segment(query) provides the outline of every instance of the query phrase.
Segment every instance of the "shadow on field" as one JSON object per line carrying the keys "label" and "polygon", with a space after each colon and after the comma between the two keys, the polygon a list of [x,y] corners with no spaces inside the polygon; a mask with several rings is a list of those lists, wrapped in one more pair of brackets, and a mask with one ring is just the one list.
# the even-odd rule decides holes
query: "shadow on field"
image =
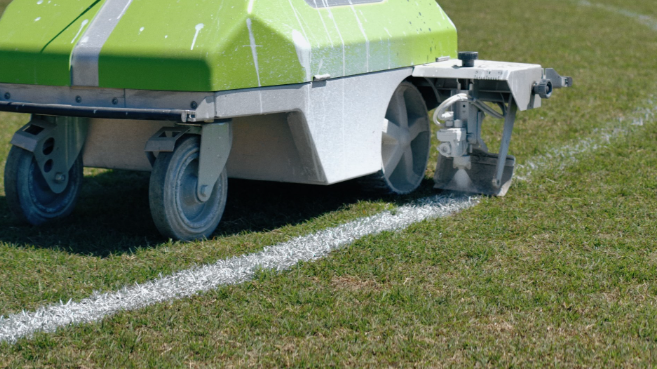
{"label": "shadow on field", "polygon": [[[166,241],[158,232],[151,218],[148,197],[149,173],[122,171],[110,171],[96,175],[84,177],[82,192],[75,211],[71,216],[63,220],[37,227],[21,224],[10,216],[5,197],[0,198],[0,241],[20,246],[58,249],[72,253],[102,257],[130,252],[136,249],[156,245]],[[231,179],[229,183],[229,194],[225,213],[214,237],[226,236],[247,232],[266,232],[285,225],[299,224],[326,213],[338,210],[362,200],[375,200],[380,198],[362,191],[355,180],[329,186],[319,186]],[[412,198],[424,195],[431,191],[431,181],[426,181]],[[402,203],[408,201],[411,197],[398,197],[384,200]]]}

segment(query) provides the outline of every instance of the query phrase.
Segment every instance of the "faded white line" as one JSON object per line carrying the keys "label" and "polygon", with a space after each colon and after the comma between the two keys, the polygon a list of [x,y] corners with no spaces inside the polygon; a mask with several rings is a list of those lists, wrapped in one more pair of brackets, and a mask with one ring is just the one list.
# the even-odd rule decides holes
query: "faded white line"
{"label": "faded white line", "polygon": [[424,198],[407,205],[369,217],[356,220],[349,223],[268,247],[259,252],[219,261],[215,263],[186,270],[152,281],[124,288],[116,292],[100,294],[96,293],[90,297],[77,302],[47,306],[32,312],[24,312],[0,318],[0,342],[15,342],[21,338],[30,336],[37,332],[54,332],[59,328],[74,324],[89,323],[99,321],[108,316],[124,311],[134,310],[158,303],[187,297],[225,285],[238,284],[252,279],[259,270],[287,270],[300,262],[317,260],[326,256],[331,252],[344,247],[365,236],[378,234],[382,232],[400,230],[420,221],[447,216],[476,205],[479,197],[455,197],[442,195]]}
{"label": "faded white line", "polygon": [[652,17],[631,11],[613,6],[603,4],[595,3],[590,2],[585,0],[581,0],[578,4],[584,6],[588,6],[597,8],[628,17],[636,20],[640,23],[650,28],[655,31],[657,31],[657,19]]}
{"label": "faded white line", "polygon": [[611,144],[613,139],[625,136],[631,133],[641,126],[649,122],[654,122],[657,111],[657,107],[653,101],[649,101],[651,108],[644,108],[639,110],[628,118],[610,122],[599,128],[594,129],[591,136],[573,141],[560,147],[551,149],[545,153],[534,157],[528,160],[522,165],[517,165],[514,180],[527,181],[530,177],[538,172],[557,171],[561,171],[565,168],[577,162],[582,155],[607,147]]}

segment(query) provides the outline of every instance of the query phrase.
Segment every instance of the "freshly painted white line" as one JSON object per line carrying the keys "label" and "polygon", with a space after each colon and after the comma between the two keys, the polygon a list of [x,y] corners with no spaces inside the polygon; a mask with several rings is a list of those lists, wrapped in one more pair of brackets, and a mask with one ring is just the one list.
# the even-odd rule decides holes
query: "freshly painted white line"
{"label": "freshly painted white line", "polygon": [[[225,285],[236,284],[250,280],[258,270],[286,270],[303,261],[317,260],[366,236],[388,231],[401,230],[419,221],[447,216],[476,205],[479,197],[462,197],[438,195],[421,199],[392,211],[388,211],[369,217],[356,220],[343,225],[293,239],[287,242],[265,248],[260,252],[218,261],[213,264],[192,268],[152,281],[124,288],[116,292],[101,294],[97,293],[79,302],[70,302],[43,307],[33,312],[24,312],[0,318],[0,342],[15,342],[22,337],[28,337],[37,332],[53,332],[68,325],[94,322],[122,311],[135,310],[158,303],[187,297]],[[559,170],[578,161],[580,157],[611,144],[611,139],[624,136],[648,122],[654,122],[657,107],[641,110],[631,118],[612,123],[597,130],[589,137],[555,149],[529,160],[517,169],[516,176],[517,180],[526,180],[538,171]]]}
{"label": "freshly painted white line", "polygon": [[[24,312],[0,318],[0,342],[15,342],[21,338],[28,337],[37,332],[53,332],[68,325],[94,322],[122,311],[134,310],[158,303],[187,297],[225,285],[236,284],[250,280],[258,270],[286,270],[303,261],[317,260],[363,237],[387,231],[401,230],[417,222],[450,215],[478,204],[478,197],[460,197],[434,196],[421,199],[411,204],[400,207],[394,213],[388,211],[309,235],[296,238],[278,245],[267,247],[260,252],[219,261],[214,264],[189,269],[152,281],[124,288],[117,292],[101,294],[97,293],[79,302],[70,302],[40,308],[34,312]],[[597,130],[589,137],[555,149],[529,160],[523,165],[519,165],[515,175],[517,180],[526,180],[537,171],[561,169],[578,161],[580,156],[610,145],[612,139],[629,134],[634,126],[642,126],[647,121],[653,122],[657,107],[650,101],[651,108],[644,109],[631,119],[607,125]],[[642,23],[657,29],[657,23],[652,18],[609,6],[580,1],[581,5],[595,6],[637,19]],[[251,19],[246,19],[251,36],[252,50],[255,55],[255,41],[252,36]],[[256,69],[259,77],[256,55]]]}
{"label": "freshly painted white line", "polygon": [[223,260],[210,265],[201,266],[186,270],[152,281],[124,288],[116,292],[100,294],[96,293],[90,297],[77,302],[70,302],[40,308],[33,312],[24,312],[0,318],[0,342],[15,342],[22,337],[28,337],[37,332],[54,332],[59,328],[74,324],[95,322],[119,312],[138,309],[158,303],[187,297],[225,285],[236,284],[250,280],[258,270],[273,270],[280,271],[288,269],[303,261],[312,261],[324,257],[333,251],[344,247],[365,236],[403,229],[415,223],[429,219],[448,216],[478,204],[478,197],[459,197],[442,195],[424,198],[407,205],[369,217],[356,220],[342,225],[265,248],[259,252]]}
{"label": "freshly painted white line", "polygon": [[593,7],[601,9],[618,14],[635,19],[640,23],[650,28],[655,31],[657,31],[657,19],[652,17],[620,8],[608,5],[596,3],[592,3],[585,0],[579,1],[579,5]]}

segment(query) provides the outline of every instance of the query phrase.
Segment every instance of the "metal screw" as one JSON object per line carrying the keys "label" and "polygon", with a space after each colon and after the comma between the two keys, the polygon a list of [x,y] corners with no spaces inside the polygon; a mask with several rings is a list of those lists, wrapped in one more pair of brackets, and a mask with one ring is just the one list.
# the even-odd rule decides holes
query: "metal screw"
{"label": "metal screw", "polygon": [[75,100],[77,103],[81,103],[82,99],[81,96],[76,96]]}
{"label": "metal screw", "polygon": [[204,186],[201,186],[200,192],[202,196],[206,196],[207,194],[208,186],[206,185],[202,185]]}
{"label": "metal screw", "polygon": [[66,177],[65,175],[61,173],[57,173],[54,178],[54,181],[58,183],[61,183],[65,181]]}
{"label": "metal screw", "polygon": [[196,109],[198,106],[197,102],[193,101],[192,101],[190,105],[192,109]]}
{"label": "metal screw", "polygon": [[115,105],[119,104],[118,103],[118,98],[113,98],[112,100],[112,104]]}
{"label": "metal screw", "polygon": [[501,184],[501,182],[497,179],[496,178],[492,180],[492,183],[495,188],[499,188]]}
{"label": "metal screw", "polygon": [[11,94],[8,92],[4,94],[5,99],[8,100],[11,98]]}

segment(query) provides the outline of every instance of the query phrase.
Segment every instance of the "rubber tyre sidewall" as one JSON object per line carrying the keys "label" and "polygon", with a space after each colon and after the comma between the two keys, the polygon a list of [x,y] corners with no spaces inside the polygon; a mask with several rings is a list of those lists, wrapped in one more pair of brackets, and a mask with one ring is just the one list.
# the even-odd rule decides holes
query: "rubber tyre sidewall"
{"label": "rubber tyre sidewall", "polygon": [[39,203],[33,191],[35,184],[34,172],[41,176],[38,168],[31,168],[37,165],[33,153],[12,145],[7,159],[4,176],[6,198],[8,206],[13,215],[21,222],[35,225],[39,225],[68,216],[75,208],[79,195],[83,177],[83,166],[80,154],[68,173],[69,181],[66,189],[60,195],[60,201],[53,206],[47,206]]}
{"label": "rubber tyre sidewall", "polygon": [[152,218],[157,228],[163,236],[176,240],[189,241],[209,238],[217,227],[222,217],[225,208],[227,196],[227,174],[224,168],[207,203],[213,202],[217,209],[200,228],[193,228],[187,225],[176,204],[180,194],[176,193],[178,189],[177,179],[182,171],[186,170],[185,160],[195,152],[200,154],[200,136],[188,136],[183,138],[178,142],[174,152],[163,152],[158,155],[151,174],[149,188],[149,200]]}

